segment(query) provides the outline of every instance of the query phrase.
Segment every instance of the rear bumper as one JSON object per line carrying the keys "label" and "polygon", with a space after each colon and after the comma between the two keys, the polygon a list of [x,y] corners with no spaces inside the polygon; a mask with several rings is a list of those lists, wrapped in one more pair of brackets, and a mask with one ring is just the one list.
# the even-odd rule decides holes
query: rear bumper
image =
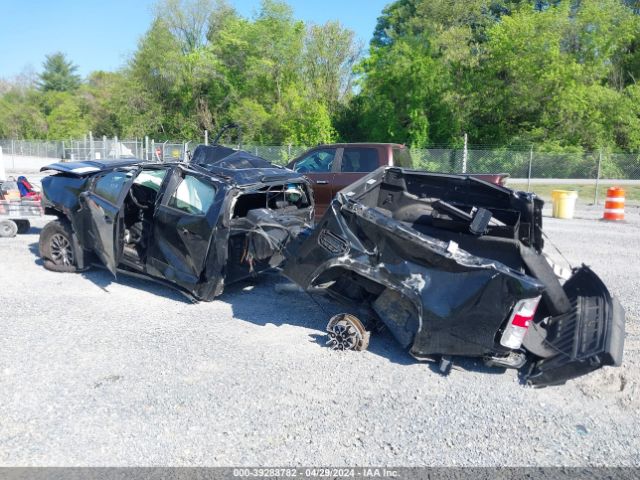
{"label": "rear bumper", "polygon": [[591,372],[604,366],[620,366],[623,358],[625,312],[616,298],[611,295],[604,284],[596,274],[587,267],[583,265],[563,287],[571,302],[571,310],[567,313],[546,319],[534,325],[525,340],[525,348],[535,351],[534,359],[525,375],[528,384],[539,387],[562,384],[571,379]]}

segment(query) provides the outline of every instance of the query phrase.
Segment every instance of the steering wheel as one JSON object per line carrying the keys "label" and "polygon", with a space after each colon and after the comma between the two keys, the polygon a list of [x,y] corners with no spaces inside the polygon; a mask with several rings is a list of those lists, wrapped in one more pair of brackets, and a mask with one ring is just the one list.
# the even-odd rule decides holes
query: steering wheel
{"label": "steering wheel", "polygon": [[134,204],[134,205],[143,210],[149,209],[149,205],[143,205],[135,196],[133,192],[133,187],[129,189],[128,195],[131,200]]}

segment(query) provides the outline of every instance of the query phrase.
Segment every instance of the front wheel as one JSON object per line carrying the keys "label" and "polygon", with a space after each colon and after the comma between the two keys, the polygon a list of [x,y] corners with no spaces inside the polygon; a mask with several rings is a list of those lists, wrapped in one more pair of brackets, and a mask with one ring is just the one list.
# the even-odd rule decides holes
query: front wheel
{"label": "front wheel", "polygon": [[49,270],[59,272],[77,272],[77,255],[74,247],[72,230],[68,222],[58,220],[54,220],[46,225],[41,232],[39,242],[39,251],[44,263],[44,267]]}

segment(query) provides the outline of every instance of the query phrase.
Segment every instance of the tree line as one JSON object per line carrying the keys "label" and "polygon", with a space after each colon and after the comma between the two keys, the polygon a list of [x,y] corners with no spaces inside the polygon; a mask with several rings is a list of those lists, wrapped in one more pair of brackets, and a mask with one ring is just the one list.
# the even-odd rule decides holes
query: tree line
{"label": "tree line", "polygon": [[156,16],[126,65],[116,72],[98,71],[81,80],[74,64],[61,53],[48,55],[36,80],[22,79],[0,83],[0,138],[78,138],[90,130],[97,136],[139,137],[149,135],[159,139],[197,139],[231,121],[242,123],[245,143],[309,145],[335,141],[376,141],[405,143],[417,148],[435,144],[460,145],[465,132],[472,143],[506,147],[535,143],[540,150],[572,152],[601,149],[637,151],[640,145],[640,2],[625,0],[398,0],[387,5],[380,14],[366,53],[352,31],[335,20],[317,26],[296,19],[290,6],[279,0],[263,0],[257,14],[246,19],[224,0],[161,0],[156,6]]}

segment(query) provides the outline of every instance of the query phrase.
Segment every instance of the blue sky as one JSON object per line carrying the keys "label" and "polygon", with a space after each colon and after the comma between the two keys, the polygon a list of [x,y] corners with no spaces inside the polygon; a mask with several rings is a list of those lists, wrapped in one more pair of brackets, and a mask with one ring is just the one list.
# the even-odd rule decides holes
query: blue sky
{"label": "blue sky", "polygon": [[[123,65],[135,50],[138,41],[150,25],[153,14],[154,0],[2,0],[2,20],[0,28],[0,78],[9,78],[29,69],[38,72],[46,54],[62,51],[79,67],[78,71],[83,76],[94,70],[114,70]],[[308,22],[323,23],[328,20],[338,20],[344,25],[354,30],[359,38],[368,45],[377,19],[383,7],[392,0],[288,0],[298,18]],[[261,0],[228,0],[243,16],[251,16],[259,6]]]}

